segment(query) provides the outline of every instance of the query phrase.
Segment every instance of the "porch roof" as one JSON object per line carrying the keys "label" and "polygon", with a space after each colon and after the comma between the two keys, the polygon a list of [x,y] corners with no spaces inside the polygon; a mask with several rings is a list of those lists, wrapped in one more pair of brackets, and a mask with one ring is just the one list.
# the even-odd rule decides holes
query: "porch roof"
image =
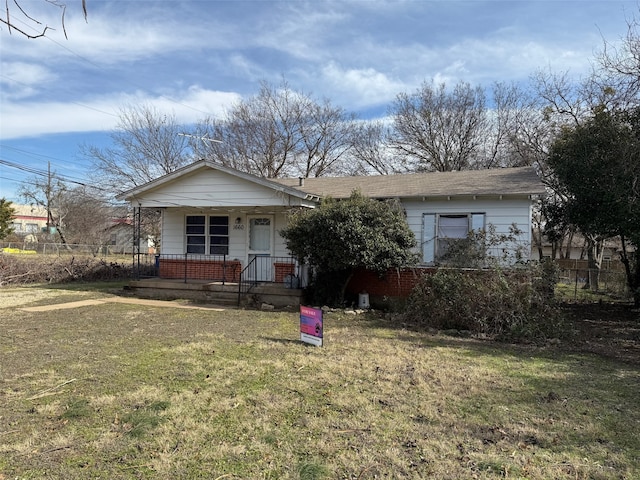
{"label": "porch roof", "polygon": [[[240,189],[233,192],[217,192],[213,185],[206,185],[201,182],[186,184],[195,175],[202,175],[206,172],[216,172],[224,174],[227,184],[232,183],[238,185],[254,185],[253,189],[260,187],[264,191],[270,191],[284,198],[294,199],[297,205],[315,204],[320,198],[312,193],[302,191],[277,182],[250,174],[206,160],[200,160],[149,182],[121,193],[115,198],[131,202],[136,202],[143,206],[200,206],[204,202],[217,202],[227,206],[232,206],[234,201],[233,195],[237,195],[244,205],[247,188]],[[181,191],[179,196],[175,194],[176,185],[185,186],[185,190]],[[291,205],[291,201],[282,203],[281,199],[275,203]],[[215,198],[216,192],[219,196],[225,198]]]}

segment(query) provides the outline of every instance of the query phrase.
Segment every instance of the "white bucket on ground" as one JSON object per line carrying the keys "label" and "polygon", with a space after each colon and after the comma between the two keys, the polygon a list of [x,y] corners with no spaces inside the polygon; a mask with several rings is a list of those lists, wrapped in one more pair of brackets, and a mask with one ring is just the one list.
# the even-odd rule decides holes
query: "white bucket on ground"
{"label": "white bucket on ground", "polygon": [[370,308],[369,298],[369,294],[367,293],[360,293],[359,296],[358,307],[361,309],[365,309]]}

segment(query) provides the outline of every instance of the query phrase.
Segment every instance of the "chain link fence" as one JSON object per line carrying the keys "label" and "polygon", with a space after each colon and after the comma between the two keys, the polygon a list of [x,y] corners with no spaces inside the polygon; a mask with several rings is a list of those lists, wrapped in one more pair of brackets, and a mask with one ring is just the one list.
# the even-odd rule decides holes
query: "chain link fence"
{"label": "chain link fence", "polygon": [[598,297],[606,296],[616,300],[631,300],[632,296],[628,286],[623,264],[616,260],[607,260],[603,261],[600,269],[588,268],[588,260],[569,259],[555,260],[558,267],[558,280],[557,289],[563,298],[578,301],[592,301]]}

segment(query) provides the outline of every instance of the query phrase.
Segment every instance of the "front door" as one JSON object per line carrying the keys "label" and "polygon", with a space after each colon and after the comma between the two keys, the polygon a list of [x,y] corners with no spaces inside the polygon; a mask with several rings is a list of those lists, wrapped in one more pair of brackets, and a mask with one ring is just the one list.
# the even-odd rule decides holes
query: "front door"
{"label": "front door", "polygon": [[249,226],[248,239],[248,260],[251,267],[248,272],[249,279],[257,281],[272,281],[272,272],[271,257],[273,254],[273,243],[274,221],[272,216],[262,215],[264,216],[254,216],[248,217]]}

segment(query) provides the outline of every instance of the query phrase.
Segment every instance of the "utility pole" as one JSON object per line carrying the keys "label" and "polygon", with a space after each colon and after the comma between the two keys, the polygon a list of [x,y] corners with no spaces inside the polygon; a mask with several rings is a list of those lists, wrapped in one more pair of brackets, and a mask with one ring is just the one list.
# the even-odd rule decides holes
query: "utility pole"
{"label": "utility pole", "polygon": [[47,234],[51,234],[51,224],[54,223],[52,217],[50,206],[51,188],[51,168],[50,161],[48,161],[48,166],[47,185],[46,189],[47,217],[47,225],[46,223],[47,230]]}

